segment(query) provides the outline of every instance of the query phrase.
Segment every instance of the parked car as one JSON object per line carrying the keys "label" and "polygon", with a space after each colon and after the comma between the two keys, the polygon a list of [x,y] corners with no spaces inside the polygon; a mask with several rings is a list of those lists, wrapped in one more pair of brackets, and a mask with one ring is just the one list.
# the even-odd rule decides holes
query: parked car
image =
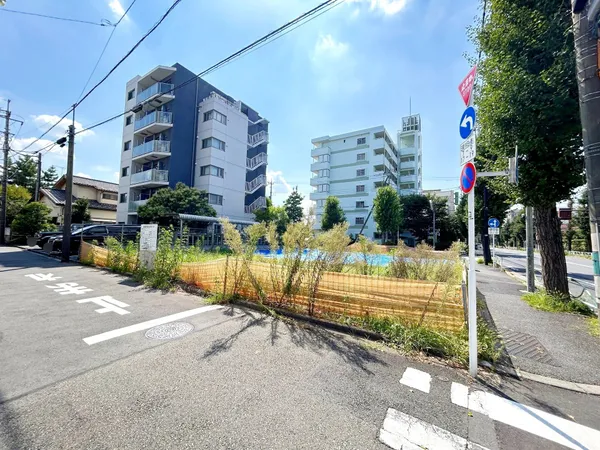
{"label": "parked car", "polygon": [[[63,231],[61,226],[57,231],[45,231],[37,233],[35,236],[37,239],[36,243],[41,249],[48,242],[50,238],[55,236],[62,235]],[[71,226],[71,231],[73,232],[81,228],[84,225],[79,224],[75,224]]]}
{"label": "parked car", "polygon": [[[70,243],[71,254],[77,254],[82,240],[90,243],[95,242],[99,245],[103,246],[107,237],[114,237],[123,242],[135,240],[139,232],[141,227],[137,225],[90,225],[77,230],[72,233]],[[63,239],[62,234],[50,238],[48,242],[51,246],[51,252],[62,252],[62,243]]]}

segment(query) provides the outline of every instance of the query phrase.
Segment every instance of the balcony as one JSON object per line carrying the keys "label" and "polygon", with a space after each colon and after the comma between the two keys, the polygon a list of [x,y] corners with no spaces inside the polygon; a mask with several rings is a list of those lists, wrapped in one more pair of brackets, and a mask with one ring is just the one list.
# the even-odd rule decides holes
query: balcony
{"label": "balcony", "polygon": [[266,184],[267,180],[265,175],[260,175],[251,181],[245,183],[245,190],[247,194],[251,194],[253,193],[260,188],[267,185]]}
{"label": "balcony", "polygon": [[267,154],[265,153],[260,153],[258,154],[252,158],[247,158],[246,165],[247,170],[253,170],[263,165],[267,164]]}
{"label": "balcony", "polygon": [[168,178],[168,170],[151,169],[145,171],[132,174],[130,182],[131,186],[142,187],[140,186],[149,187],[159,187],[168,185],[169,181]]}
{"label": "balcony", "polygon": [[318,162],[318,161],[312,163],[310,169],[313,172],[317,172],[318,170],[329,169],[330,167],[330,162],[328,161]]}
{"label": "balcony", "polygon": [[150,141],[134,147],[132,153],[132,161],[136,161],[140,163],[156,160],[169,156],[171,151],[170,146],[170,141],[154,140],[155,141]]}
{"label": "balcony", "polygon": [[417,148],[413,147],[408,147],[406,148],[402,148],[400,151],[400,156],[404,156],[415,155],[417,154]]}
{"label": "balcony", "polygon": [[144,200],[138,200],[130,201],[129,204],[128,213],[131,214],[137,213],[138,208],[143,205],[147,203],[148,199]]}
{"label": "balcony", "polygon": [[207,98],[208,99],[218,100],[227,106],[235,109],[239,111],[241,110],[241,103],[240,101],[234,102],[231,101],[217,93],[213,91],[212,91]]}
{"label": "balcony", "polygon": [[134,133],[137,133],[145,135],[150,135],[159,133],[173,127],[172,123],[173,121],[171,112],[154,111],[135,121],[134,128]]}
{"label": "balcony", "polygon": [[309,199],[314,201],[318,200],[325,199],[330,196],[330,192],[322,192],[314,191],[309,194]]}
{"label": "balcony", "polygon": [[249,205],[245,205],[245,213],[252,214],[255,210],[266,207],[266,198],[261,196],[261,197],[257,198],[254,202]]}
{"label": "balcony", "polygon": [[410,175],[400,175],[400,183],[407,183],[416,182],[417,180],[417,176],[414,174]]}
{"label": "balcony", "polygon": [[311,149],[311,157],[317,157],[322,155],[326,155],[330,154],[330,147],[328,146],[323,146],[319,147],[315,147]]}
{"label": "balcony", "polygon": [[416,161],[406,161],[404,162],[400,161],[400,169],[416,169]]}
{"label": "balcony", "polygon": [[329,177],[321,176],[322,177],[315,176],[317,177],[312,177],[310,180],[310,185],[312,186],[316,186],[329,183]]}
{"label": "balcony", "polygon": [[174,84],[158,82],[139,92],[136,98],[137,104],[144,102],[149,105],[156,107],[168,102],[175,97],[173,92]]}
{"label": "balcony", "polygon": [[248,134],[248,145],[251,147],[255,147],[259,145],[264,143],[268,143],[269,134],[264,130],[252,135]]}

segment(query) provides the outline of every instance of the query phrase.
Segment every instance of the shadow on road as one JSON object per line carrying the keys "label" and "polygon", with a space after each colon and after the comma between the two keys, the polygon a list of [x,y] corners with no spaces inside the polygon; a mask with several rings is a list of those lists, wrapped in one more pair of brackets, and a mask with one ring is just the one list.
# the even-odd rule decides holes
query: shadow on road
{"label": "shadow on road", "polygon": [[33,448],[19,423],[19,416],[10,408],[10,401],[6,401],[2,391],[0,391],[0,448],[13,449],[18,449]]}

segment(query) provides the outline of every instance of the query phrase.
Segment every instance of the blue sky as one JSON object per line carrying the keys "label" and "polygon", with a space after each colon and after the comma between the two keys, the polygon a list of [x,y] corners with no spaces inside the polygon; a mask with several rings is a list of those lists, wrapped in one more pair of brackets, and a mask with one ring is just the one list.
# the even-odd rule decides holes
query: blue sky
{"label": "blue sky", "polygon": [[[470,68],[463,55],[473,51],[465,30],[480,14],[476,0],[346,0],[346,2],[268,45],[207,76],[206,80],[256,109],[270,121],[269,173],[275,181],[274,203],[281,203],[294,185],[303,193],[309,194],[311,138],[384,124],[393,137],[409,107],[409,96],[412,100],[412,112],[421,114],[423,126],[423,183],[425,189],[458,187],[459,161],[458,122],[464,107],[456,87]],[[178,62],[197,73],[317,4],[320,0],[221,0],[217,2],[182,0],[169,17],[98,90],[76,109],[76,121],[84,127],[123,111],[125,81],[156,66]],[[1,50],[0,97],[12,99],[11,110],[26,121],[13,143],[15,149],[23,148],[63,114],[79,95],[112,29],[12,14],[0,11],[0,26],[6,36]],[[115,181],[119,170],[122,123],[120,119],[79,136],[76,145],[75,173]],[[172,0],[138,0],[116,31],[90,85],[94,85],[157,20],[170,5]],[[25,2],[7,0],[5,8],[94,21],[105,19],[115,22],[131,0],[56,1],[32,0]],[[66,165],[65,149],[45,154],[43,166],[56,165],[61,172]],[[51,133],[51,141],[64,134],[68,121]]]}

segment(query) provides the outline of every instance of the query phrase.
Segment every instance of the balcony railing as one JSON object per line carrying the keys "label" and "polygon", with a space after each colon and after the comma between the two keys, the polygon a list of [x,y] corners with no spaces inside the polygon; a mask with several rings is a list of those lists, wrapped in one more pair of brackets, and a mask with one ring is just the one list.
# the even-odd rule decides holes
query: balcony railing
{"label": "balcony railing", "polygon": [[267,154],[265,153],[260,153],[258,154],[252,158],[247,158],[246,167],[249,170],[253,170],[263,164],[267,164]]}
{"label": "balcony railing", "polygon": [[134,130],[138,130],[153,123],[157,123],[172,124],[172,112],[156,111],[151,112],[153,113],[148,114],[140,119],[136,120],[135,123]]}
{"label": "balcony railing", "polygon": [[149,170],[132,174],[130,183],[132,184],[130,185],[148,182],[168,182],[168,170],[151,169]]}
{"label": "balcony railing", "polygon": [[173,94],[172,89],[173,91],[174,85],[172,84],[159,82],[154,84],[148,88],[142,91],[137,95],[136,100],[138,104],[149,98],[157,94],[162,93],[166,93]]}
{"label": "balcony railing", "polygon": [[141,156],[145,154],[154,152],[165,153],[170,153],[170,141],[154,140],[138,145],[133,148],[132,157],[136,157]]}
{"label": "balcony railing", "polygon": [[247,193],[252,193],[262,186],[266,186],[266,182],[267,180],[265,175],[260,175],[256,177],[256,178],[249,182],[246,182],[246,186],[245,188]]}
{"label": "balcony railing", "polygon": [[264,130],[252,135],[248,134],[248,144],[252,147],[256,146],[264,142],[268,142],[268,133]]}
{"label": "balcony railing", "polygon": [[245,205],[245,213],[252,213],[257,209],[266,207],[266,198],[261,196],[262,197],[257,198],[254,202],[249,205]]}
{"label": "balcony railing", "polygon": [[241,102],[233,102],[213,91],[209,94],[209,98],[216,99],[231,107],[236,109],[239,110],[241,109]]}
{"label": "balcony railing", "polygon": [[130,201],[129,204],[129,212],[137,212],[138,208],[146,203],[149,200],[145,199],[147,200],[138,200]]}

